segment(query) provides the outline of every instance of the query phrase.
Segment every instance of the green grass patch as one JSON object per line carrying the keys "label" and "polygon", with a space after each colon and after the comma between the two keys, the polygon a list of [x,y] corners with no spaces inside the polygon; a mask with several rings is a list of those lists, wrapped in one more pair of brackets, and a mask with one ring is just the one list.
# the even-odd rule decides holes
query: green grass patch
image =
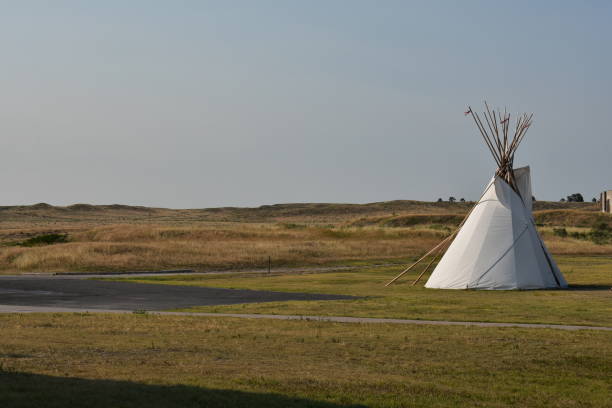
{"label": "green grass patch", "polygon": [[360,296],[360,299],[336,301],[297,301],[198,307],[187,309],[193,311],[239,313],[284,314],[397,318],[432,320],[477,321],[564,324],[612,326],[612,257],[575,257],[563,256],[557,258],[561,269],[571,286],[569,290],[503,291],[435,290],[422,287],[427,276],[416,286],[410,286],[418,270],[389,287],[383,285],[402,269],[397,266],[376,267],[334,272],[298,274],[232,274],[138,277],[126,279],[135,282],[228,288],[338,294]]}
{"label": "green grass patch", "polygon": [[584,240],[588,240],[596,244],[601,245],[612,243],[612,227],[605,223],[599,223],[589,230],[587,231],[572,231],[568,232],[566,228],[562,227],[558,228],[553,228],[552,232],[556,236],[563,238],[571,237],[572,238]]}
{"label": "green grass patch", "polygon": [[609,406],[609,374],[612,369],[611,334],[606,332],[539,329],[415,326],[377,324],[347,324],[301,321],[268,321],[240,319],[142,315],[30,314],[31,315],[0,315],[0,407],[65,407],[69,406],[106,407],[313,407],[317,408],[376,407],[602,407]]}

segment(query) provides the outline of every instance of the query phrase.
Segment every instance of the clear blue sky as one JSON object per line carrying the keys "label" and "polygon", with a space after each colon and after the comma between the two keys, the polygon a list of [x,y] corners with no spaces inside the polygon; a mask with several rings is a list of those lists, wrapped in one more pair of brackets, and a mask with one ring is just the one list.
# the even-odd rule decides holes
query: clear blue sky
{"label": "clear blue sky", "polygon": [[451,195],[475,200],[496,168],[470,119],[462,115],[467,104],[480,107],[484,99],[515,112],[535,112],[535,121],[516,157],[518,165],[531,164],[536,198],[554,200],[578,191],[589,199],[612,185],[612,133],[609,129],[612,88],[612,2],[606,1],[263,1],[3,1],[0,19],[0,121],[1,205],[47,202],[58,205],[80,202],[133,204],[185,208],[234,205],[247,206],[285,202],[367,202],[400,199],[433,200]]}

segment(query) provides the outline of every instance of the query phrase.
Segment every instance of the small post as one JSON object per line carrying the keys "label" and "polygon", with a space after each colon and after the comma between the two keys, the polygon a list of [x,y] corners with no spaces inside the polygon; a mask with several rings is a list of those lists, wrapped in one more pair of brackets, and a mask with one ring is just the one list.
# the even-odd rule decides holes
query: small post
{"label": "small post", "polygon": [[272,273],[271,272],[271,256],[269,256],[268,259],[268,274]]}

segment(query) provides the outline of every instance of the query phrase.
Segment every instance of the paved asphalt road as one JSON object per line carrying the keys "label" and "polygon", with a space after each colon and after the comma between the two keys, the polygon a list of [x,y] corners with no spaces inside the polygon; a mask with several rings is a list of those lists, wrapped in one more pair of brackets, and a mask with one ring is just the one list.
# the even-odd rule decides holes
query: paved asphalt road
{"label": "paved asphalt road", "polygon": [[164,310],[197,306],[296,300],[327,300],[350,299],[350,296],[280,292],[226,289],[124,282],[87,280],[62,277],[0,277],[0,305],[51,307],[83,309],[128,310]]}
{"label": "paved asphalt road", "polygon": [[601,327],[543,324],[438,321],[330,316],[309,316],[205,313],[163,312],[163,310],[203,305],[221,305],[243,303],[296,300],[333,300],[355,298],[350,296],[262,291],[240,290],[167,285],[145,284],[126,282],[88,280],[76,277],[24,276],[1,276],[0,281],[0,313],[35,313],[82,312],[123,313],[139,310],[146,310],[156,314],[268,319],[324,321],[346,323],[373,323],[447,325],[490,327],[510,327],[579,330],[597,330],[612,331],[612,327]]}

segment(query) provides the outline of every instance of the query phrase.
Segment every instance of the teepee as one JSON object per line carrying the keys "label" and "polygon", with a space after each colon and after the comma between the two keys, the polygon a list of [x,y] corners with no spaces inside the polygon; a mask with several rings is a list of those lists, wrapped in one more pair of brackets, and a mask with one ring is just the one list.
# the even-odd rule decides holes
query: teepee
{"label": "teepee", "polygon": [[465,115],[471,115],[497,165],[497,171],[486,187],[480,199],[470,211],[457,230],[386,285],[392,283],[429,255],[432,259],[413,284],[417,282],[441,254],[444,254],[425,285],[428,288],[453,289],[486,289],[490,290],[566,288],[567,284],[543,242],[536,229],[532,214],[532,193],[529,167],[513,168],[514,155],[532,122],[533,115],[522,114],[517,120],[510,135],[510,113],[491,110],[485,102],[485,127],[479,115],[469,108]]}

